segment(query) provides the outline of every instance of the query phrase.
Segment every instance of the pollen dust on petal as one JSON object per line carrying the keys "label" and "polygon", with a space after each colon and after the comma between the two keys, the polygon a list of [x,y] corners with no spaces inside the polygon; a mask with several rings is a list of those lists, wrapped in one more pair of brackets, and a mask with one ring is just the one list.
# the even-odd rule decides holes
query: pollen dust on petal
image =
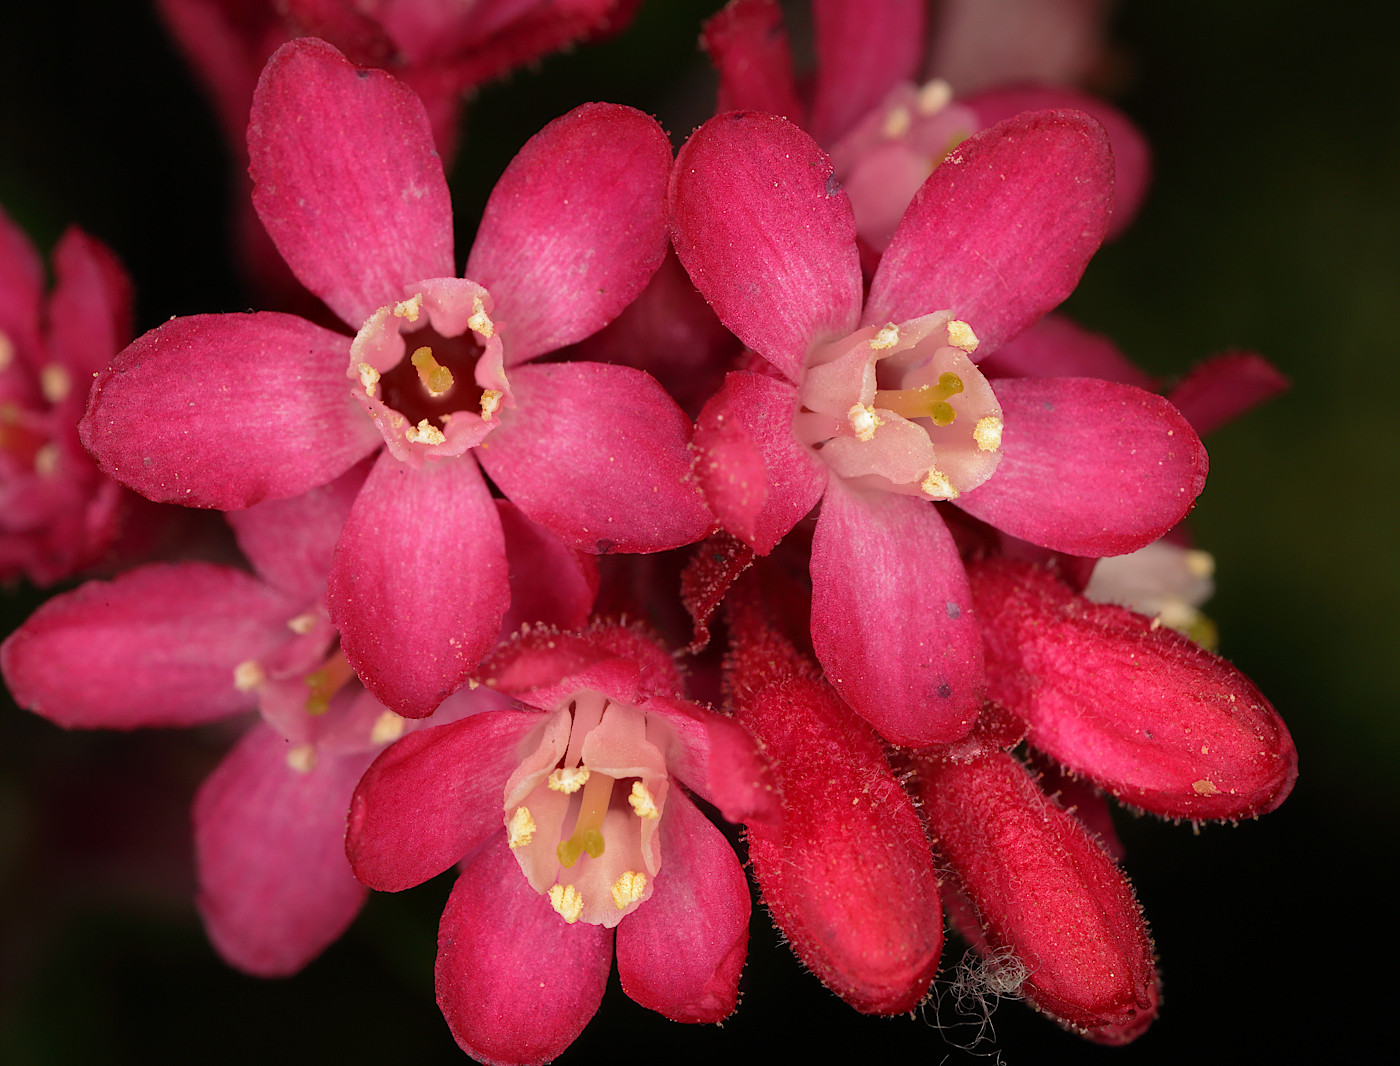
{"label": "pollen dust on petal", "polygon": [[1206,796],[1212,796],[1218,794],[1220,790],[1216,787],[1214,783],[1208,779],[1203,779],[1193,782],[1192,787],[1199,794]]}

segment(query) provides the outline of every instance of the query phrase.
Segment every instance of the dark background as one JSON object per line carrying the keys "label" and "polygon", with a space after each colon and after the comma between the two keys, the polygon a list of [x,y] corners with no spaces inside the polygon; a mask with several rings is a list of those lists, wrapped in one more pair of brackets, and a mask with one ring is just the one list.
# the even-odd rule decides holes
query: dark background
{"label": "dark background", "polygon": [[[1378,1049],[1394,990],[1394,888],[1380,873],[1398,839],[1392,775],[1400,726],[1393,668],[1400,655],[1396,541],[1400,451],[1393,366],[1400,334],[1400,92],[1392,72],[1400,19],[1390,4],[1288,0],[1127,0],[1114,24],[1116,100],[1145,130],[1156,151],[1156,183],[1136,227],[1096,258],[1067,309],[1164,378],[1227,346],[1264,352],[1295,382],[1292,392],[1209,439],[1213,472],[1193,519],[1200,544],[1216,555],[1219,591],[1207,610],[1219,625],[1222,651],[1257,681],[1291,726],[1302,758],[1298,788],[1282,809],[1255,823],[1202,829],[1123,817],[1127,864],[1155,934],[1167,991],[1160,1021],[1130,1049],[1087,1046],[1021,1006],[1004,1003],[975,1055],[1010,1063],[1121,1062],[1343,1061]],[[219,734],[69,735],[7,705],[0,707],[0,1056],[6,1063],[463,1061],[431,999],[435,922],[449,886],[444,879],[399,898],[374,898],[353,931],[296,979],[264,983],[227,970],[206,944],[190,905],[187,803],[224,744]],[[45,250],[71,222],[112,244],[136,278],[142,331],[175,314],[247,308],[231,265],[222,217],[232,182],[210,112],[144,2],[7,6],[0,78],[0,202]],[[862,1019],[802,973],[758,910],[741,1011],[721,1028],[676,1026],[634,1006],[613,983],[599,1016],[562,1060],[754,1061],[775,1048],[824,1059],[860,1054],[931,1063],[984,1061],[945,1043],[932,1008],[916,1019]],[[712,89],[695,46],[700,18],[717,4],[650,0],[632,30],[615,42],[552,59],[483,92],[468,116],[454,181],[461,249],[495,176],[532,131],[585,98],[624,101],[656,113],[678,141],[707,114]],[[3,593],[6,633],[43,599],[23,586]],[[967,1045],[980,1029],[965,1020],[947,1036]]]}

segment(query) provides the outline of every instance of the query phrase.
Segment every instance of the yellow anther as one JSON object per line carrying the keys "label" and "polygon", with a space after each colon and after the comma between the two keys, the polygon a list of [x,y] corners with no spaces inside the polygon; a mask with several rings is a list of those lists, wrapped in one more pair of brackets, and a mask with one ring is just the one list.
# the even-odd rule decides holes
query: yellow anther
{"label": "yellow anther", "polygon": [[636,780],[633,784],[628,800],[637,816],[648,819],[655,820],[660,818],[660,811],[656,806],[653,797],[642,781]]}
{"label": "yellow anther", "polygon": [[1191,576],[1199,578],[1208,578],[1214,575],[1215,567],[1213,556],[1208,552],[1200,550],[1189,550],[1185,556],[1185,567]]}
{"label": "yellow anther", "polygon": [[305,635],[309,633],[315,628],[317,621],[317,615],[313,612],[307,612],[290,619],[287,623],[288,628],[297,635]]}
{"label": "yellow anther", "polygon": [[912,117],[908,109],[902,106],[898,106],[890,110],[885,119],[882,130],[885,137],[889,139],[897,139],[907,135],[912,124]]}
{"label": "yellow anther", "polygon": [[581,766],[576,768],[562,768],[554,770],[549,776],[547,783],[549,789],[567,794],[571,794],[584,787],[591,775],[590,770],[586,767]]}
{"label": "yellow anther", "polygon": [[518,806],[507,825],[509,847],[513,849],[530,844],[537,827],[530,811],[525,806]]}
{"label": "yellow anther", "polygon": [[437,362],[430,347],[422,345],[412,353],[411,362],[417,370],[420,382],[433,398],[441,397],[451,390],[454,384],[454,379],[450,370]]}
{"label": "yellow anther", "polygon": [[892,348],[900,341],[900,331],[896,324],[891,323],[882,327],[868,343],[872,350],[886,350]]}
{"label": "yellow anther", "polygon": [[51,442],[43,445],[35,452],[33,463],[35,472],[41,477],[51,477],[58,472],[60,461],[60,454],[56,445]]}
{"label": "yellow anther", "polygon": [[949,344],[971,354],[978,346],[979,341],[968,323],[957,319],[948,321],[946,328]]}
{"label": "yellow anther", "polygon": [[371,396],[375,395],[381,375],[376,369],[367,363],[360,362],[356,367],[360,381],[367,394]]}
{"label": "yellow anther", "polygon": [[848,421],[858,440],[863,441],[869,441],[873,439],[879,425],[883,424],[883,420],[876,414],[873,408],[858,404],[854,404],[847,412]]}
{"label": "yellow anther", "polygon": [[972,435],[980,451],[994,451],[1000,448],[1004,426],[1003,420],[995,416],[987,416],[978,420]]}
{"label": "yellow anther", "polygon": [[916,108],[920,115],[927,117],[939,112],[951,102],[953,95],[953,91],[949,83],[942,79],[935,78],[921,87],[917,97]]}
{"label": "yellow anther", "polygon": [[579,811],[572,836],[558,845],[556,851],[559,862],[566,867],[572,867],[583,852],[595,859],[601,857],[606,849],[602,829],[609,806],[615,779],[609,775],[595,772],[589,775],[580,798]]}
{"label": "yellow anther", "polygon": [[581,915],[583,904],[581,895],[575,886],[554,884],[549,890],[548,895],[552,907],[569,925],[577,922]]}
{"label": "yellow anther", "polygon": [[58,364],[51,363],[44,366],[40,373],[40,380],[41,390],[46,400],[52,404],[57,404],[66,399],[72,389],[72,381],[67,369]]}
{"label": "yellow anther", "polygon": [[960,494],[952,485],[945,474],[935,469],[930,469],[920,484],[920,490],[930,496],[942,499],[956,499]]}
{"label": "yellow anther", "polygon": [[635,871],[627,871],[622,874],[612,887],[612,894],[614,902],[618,910],[624,910],[633,903],[640,899],[645,890],[647,879],[645,874]]}
{"label": "yellow anther", "polygon": [[493,389],[485,389],[482,394],[480,402],[482,420],[490,420],[500,408],[504,393]]}
{"label": "yellow anther", "polygon": [[371,730],[370,737],[371,743],[378,745],[386,745],[398,739],[403,734],[406,724],[405,719],[394,712],[386,709],[376,720]]}
{"label": "yellow anther", "polygon": [[405,439],[411,443],[420,443],[432,446],[439,445],[445,442],[446,438],[442,431],[425,418],[419,422],[417,426],[408,428],[405,432]]}
{"label": "yellow anther", "polygon": [[293,746],[289,749],[286,756],[287,765],[292,769],[304,774],[312,770],[316,762],[316,754],[315,747],[310,743]]}
{"label": "yellow anther", "polygon": [[417,294],[409,299],[396,303],[392,310],[394,316],[406,319],[410,322],[417,322],[421,312],[423,300],[422,294]]}
{"label": "yellow anther", "polygon": [[485,311],[482,299],[478,295],[474,300],[474,310],[467,322],[468,327],[481,336],[488,339],[494,335],[494,324]]}
{"label": "yellow anther", "polygon": [[255,690],[261,686],[266,680],[266,672],[256,660],[247,660],[238,664],[234,670],[234,683],[237,690],[241,692],[247,692]]}

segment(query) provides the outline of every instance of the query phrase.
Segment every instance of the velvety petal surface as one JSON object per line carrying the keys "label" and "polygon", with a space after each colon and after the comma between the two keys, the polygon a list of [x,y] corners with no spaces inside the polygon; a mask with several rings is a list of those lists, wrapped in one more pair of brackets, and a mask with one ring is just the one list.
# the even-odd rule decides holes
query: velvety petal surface
{"label": "velvety petal surface", "polygon": [[1110,338],[1083,328],[1065,316],[1051,313],[1045,316],[985,358],[979,359],[978,367],[986,377],[1092,377],[1153,389],[1153,379],[1123,355]]}
{"label": "velvety petal surface", "polygon": [[406,717],[425,717],[464,682],[467,675],[493,646],[509,601],[507,562],[499,518],[487,488],[471,456],[425,463],[418,470],[382,451],[350,513],[333,557],[328,600],[331,618],[340,631],[345,656],[369,690],[389,708]]}
{"label": "velvety petal surface", "polygon": [[800,126],[807,126],[806,109],[798,97],[789,46],[781,9],[775,0],[735,0],[709,19],[702,28],[701,44],[720,76],[716,111],[757,110],[783,116]]}
{"label": "velvety petal surface", "polygon": [[85,389],[94,373],[100,372],[132,336],[133,291],[131,281],[117,257],[107,246],[75,228],[68,229],[60,239],[52,254],[55,284],[48,311],[50,354],[67,370],[73,380],[68,403],[77,415],[85,408]]}
{"label": "velvety petal surface", "polygon": [[193,806],[199,910],[212,943],[231,965],[255,976],[272,977],[294,974],[337,938],[357,915],[368,891],[353,876],[344,852],[345,814],[354,785],[370,760],[369,754],[321,758],[305,773],[287,764],[288,743],[272,729],[259,722],[201,786]]}
{"label": "velvety petal surface", "polygon": [[834,178],[830,161],[807,133],[778,116],[752,112],[732,112],[710,120],[690,137],[677,158],[670,189],[670,226],[676,251],[692,280],[727,327],[796,384],[800,379],[804,360],[812,343],[841,336],[855,329],[863,291],[850,202]]}
{"label": "velvety petal surface", "polygon": [[872,4],[865,0],[813,0],[812,11],[817,60],[811,131],[823,145],[829,145],[877,106],[897,83],[916,77],[925,44],[925,3],[921,0],[884,0]]}
{"label": "velvety petal surface", "polygon": [[372,764],[348,800],[349,824],[344,850],[358,879],[379,891],[402,891],[438,875],[498,833],[504,839],[503,807],[506,782],[522,758],[521,744],[530,732],[543,724],[543,716],[534,712],[482,712],[447,725],[413,731],[383,751]]}
{"label": "velvety petal surface", "polygon": [[576,1039],[598,1008],[606,987],[613,947],[613,930],[585,923],[569,925],[552,909],[547,897],[532,890],[502,835],[479,852],[457,880],[440,921],[436,974],[437,1000],[456,1041],[470,1056],[486,1063],[539,1064],[556,1058]]}
{"label": "velvety petal surface", "polygon": [[1241,351],[1227,353],[1214,357],[1195,367],[1168,393],[1168,399],[1190,423],[1198,434],[1206,435],[1289,388],[1289,380],[1259,354]]}
{"label": "velvety petal surface", "polygon": [[403,298],[403,286],[418,279],[454,276],[451,200],[426,114],[416,94],[384,71],[357,69],[334,48],[317,38],[299,38],[280,48],[267,63],[254,94],[248,136],[254,207],[296,278],[355,330],[379,307]]}
{"label": "velvety petal surface", "polygon": [[616,942],[617,962],[622,988],[634,1001],[674,1021],[692,1023],[720,1022],[734,1011],[738,998],[738,981],[747,953],[750,900],[747,880],[728,841],[680,790],[669,791],[661,827],[662,864],[652,896],[617,926]]}
{"label": "velvety petal surface", "polygon": [[502,623],[502,634],[511,634],[523,625],[540,623],[567,629],[580,627],[586,624],[598,590],[599,578],[596,561],[590,556],[569,547],[544,528],[526,517],[520,509],[506,500],[495,500],[507,549],[511,605]]}
{"label": "velvety petal surface", "polygon": [[973,615],[965,571],[947,526],[931,504],[915,497],[851,490],[833,476],[818,519],[811,556],[813,644],[829,681],[850,705],[892,743],[916,746],[953,742],[966,734],[976,720],[984,690],[981,638]]}
{"label": "velvety petal surface", "polygon": [[507,412],[477,455],[496,484],[528,516],[572,546],[595,553],[660,551],[698,540],[710,530],[714,520],[690,474],[691,423],[651,376],[629,367],[592,363],[565,363],[515,368],[509,377],[517,407]]}
{"label": "velvety petal surface", "polygon": [[83,442],[109,476],[156,501],[234,510],[271,498],[289,497],[334,479],[382,443],[382,437],[352,396],[345,374],[350,339],[291,315],[262,313],[204,315],[173,319],[132,342],[95,381],[80,431]]}
{"label": "velvety petal surface", "polygon": [[862,324],[900,323],[932,311],[948,309],[971,326],[986,355],[1063,301],[1074,288],[1105,233],[1113,202],[1113,158],[1104,129],[1087,115],[1071,111],[1027,112],[978,133],[952,150],[915,195],[873,278]]}
{"label": "velvety petal surface", "polygon": [[203,563],[153,565],[132,570],[111,581],[93,581],[45,603],[0,648],[0,666],[17,703],[66,728],[134,728],[152,726],[189,726],[228,716],[256,706],[256,693],[237,689],[234,671],[241,663],[270,655],[291,638],[286,623],[303,606],[241,571]]}
{"label": "velvety petal surface", "polygon": [[1133,551],[1160,537],[1189,512],[1203,487],[1208,464],[1205,451],[1191,426],[1165,399],[1135,387],[1088,378],[997,379],[992,385],[1005,414],[1001,463],[992,479],[958,498],[959,508],[1007,533],[1043,547],[1083,556],[1117,555]]}
{"label": "velvety petal surface", "polygon": [[630,107],[590,102],[547,125],[520,150],[492,191],[467,264],[466,275],[491,291],[509,366],[580,340],[612,321],[640,293],[662,262],[665,251],[665,192],[672,159],[670,143],[654,119]]}
{"label": "velvety petal surface", "polygon": [[694,441],[696,475],[721,526],[760,553],[767,554],[818,501],[826,486],[826,466],[793,437],[792,422],[799,400],[794,386],[766,375],[741,370],[728,375],[721,390],[706,404],[697,423]]}

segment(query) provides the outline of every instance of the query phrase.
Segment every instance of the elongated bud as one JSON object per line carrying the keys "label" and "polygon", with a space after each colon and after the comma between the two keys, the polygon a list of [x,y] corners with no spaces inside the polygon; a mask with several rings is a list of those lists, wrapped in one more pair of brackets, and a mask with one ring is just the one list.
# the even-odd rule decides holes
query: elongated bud
{"label": "elongated bud", "polygon": [[1160,815],[1198,819],[1232,819],[1271,811],[1289,794],[1297,774],[1297,751],[1280,717],[1250,680],[1224,660],[1157,622],[1120,607],[1092,603],[1068,589],[1050,574],[1011,560],[999,559],[968,567],[975,609],[983,626],[990,696],[1027,722],[1029,742],[1075,773],[1085,775],[1122,802]]}
{"label": "elongated bud", "polygon": [[1005,972],[1025,973],[1018,990],[1038,1009],[1102,1042],[1125,1042],[1146,1028],[1157,1006],[1153,947],[1129,883],[1099,844],[1076,819],[1052,803],[1013,756],[995,751],[968,761],[921,759],[918,778],[923,807],[937,850],[976,911],[981,928],[971,937],[975,946]]}

